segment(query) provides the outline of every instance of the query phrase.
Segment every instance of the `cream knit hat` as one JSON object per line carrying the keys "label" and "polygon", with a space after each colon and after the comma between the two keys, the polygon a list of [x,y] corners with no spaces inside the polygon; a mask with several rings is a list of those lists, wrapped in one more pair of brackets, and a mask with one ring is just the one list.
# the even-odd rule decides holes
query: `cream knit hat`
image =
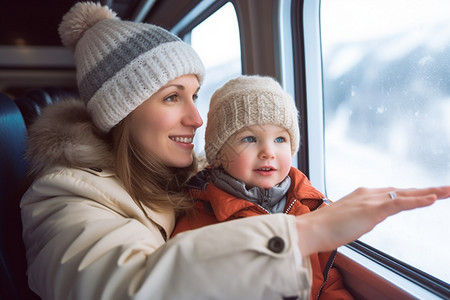
{"label": "cream knit hat", "polygon": [[77,72],[77,78],[79,93],[84,100],[96,126],[103,131],[107,132],[152,95],[169,82],[177,77],[188,74],[196,74],[201,85],[204,75],[204,66],[195,51],[187,44],[174,35],[160,27],[154,25],[120,20],[115,13],[105,6],[91,2],[77,2],[63,18],[58,30],[64,45],[74,51],[74,56]]}
{"label": "cream knit hat", "polygon": [[293,156],[297,152],[299,145],[299,137],[298,112],[293,99],[288,93],[284,91],[277,81],[272,78],[254,75],[256,76],[241,76],[228,82],[214,93],[211,99],[207,120],[207,125],[205,133],[205,150],[208,163],[212,165],[216,161],[218,153],[231,135],[245,127],[258,124],[272,124],[285,128],[289,133],[291,140],[291,152]]}

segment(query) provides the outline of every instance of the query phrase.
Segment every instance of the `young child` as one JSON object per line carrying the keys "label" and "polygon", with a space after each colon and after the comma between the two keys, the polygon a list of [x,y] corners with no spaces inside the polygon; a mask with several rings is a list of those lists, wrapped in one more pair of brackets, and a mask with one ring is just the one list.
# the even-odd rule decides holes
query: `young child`
{"label": "young child", "polygon": [[[205,151],[209,166],[192,178],[189,183],[189,190],[195,201],[195,213],[179,219],[172,236],[180,232],[224,221],[263,214],[280,213],[299,215],[318,209],[328,201],[323,194],[316,190],[302,172],[291,166],[292,156],[298,151],[299,141],[298,112],[293,100],[273,78],[259,76],[241,76],[228,82],[214,93],[211,100],[205,136]],[[310,299],[354,299],[345,289],[339,271],[332,267],[336,251],[329,253],[321,253],[310,256],[313,273],[313,282]]]}

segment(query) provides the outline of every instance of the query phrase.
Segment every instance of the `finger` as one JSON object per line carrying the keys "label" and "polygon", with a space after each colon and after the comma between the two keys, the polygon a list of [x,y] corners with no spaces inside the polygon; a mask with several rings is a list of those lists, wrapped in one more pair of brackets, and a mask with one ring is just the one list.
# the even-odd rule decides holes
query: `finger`
{"label": "finger", "polygon": [[424,196],[435,195],[437,199],[444,199],[450,197],[450,186],[444,186],[442,187],[434,187],[418,189],[394,189],[394,190],[398,197],[402,196],[409,197],[420,196]]}
{"label": "finger", "polygon": [[[390,200],[384,202],[379,208],[381,209],[380,215],[386,214],[385,217],[396,214],[402,211],[415,209],[428,206],[432,204],[437,200],[437,196],[434,194],[427,194],[429,195],[409,196],[401,196],[397,195],[397,198],[393,200],[389,199]],[[389,198],[388,194],[385,198]]]}

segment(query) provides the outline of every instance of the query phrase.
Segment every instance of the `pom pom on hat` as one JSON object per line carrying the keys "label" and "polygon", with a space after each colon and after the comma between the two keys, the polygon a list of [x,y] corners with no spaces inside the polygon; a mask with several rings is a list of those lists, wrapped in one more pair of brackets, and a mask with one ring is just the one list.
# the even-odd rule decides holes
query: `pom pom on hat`
{"label": "pom pom on hat", "polygon": [[277,81],[270,77],[254,75],[249,77],[244,75],[236,78],[229,81],[216,91],[212,96],[208,112],[207,125],[205,133],[205,151],[207,160],[210,165],[214,165],[217,161],[217,156],[223,146],[232,135],[245,127],[255,125],[271,124],[279,126],[286,129],[290,136],[291,155],[294,155],[298,150],[300,138],[298,120],[298,111],[292,98],[288,93],[284,91]]}
{"label": "pom pom on hat", "polygon": [[102,6],[98,3],[80,2],[75,4],[65,16],[64,16],[62,21],[58,28],[58,31],[62,41],[63,45],[70,49],[74,50],[77,43],[81,37],[82,37],[86,30],[90,28],[98,22],[107,19],[119,19],[115,12],[114,12],[106,6]]}
{"label": "pom pom on hat", "polygon": [[198,55],[190,46],[175,35],[160,27],[150,24],[120,20],[115,13],[105,6],[91,2],[80,2],[75,4],[63,18],[59,28],[60,36],[64,45],[74,50],[74,59],[76,67],[79,96],[87,103],[87,108],[96,127],[102,131],[107,132],[162,87],[172,80],[183,75],[194,74],[201,85],[204,77],[204,67]]}

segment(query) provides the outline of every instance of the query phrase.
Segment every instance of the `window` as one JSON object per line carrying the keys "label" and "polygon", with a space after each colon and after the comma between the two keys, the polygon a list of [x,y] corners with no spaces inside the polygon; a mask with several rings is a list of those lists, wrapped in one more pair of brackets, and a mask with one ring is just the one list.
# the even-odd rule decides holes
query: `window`
{"label": "window", "polygon": [[235,10],[232,4],[228,2],[206,19],[190,31],[185,37],[200,56],[206,68],[206,78],[200,90],[197,102],[198,109],[204,122],[203,126],[197,130],[194,143],[196,153],[200,154],[204,154],[204,135],[209,107],[209,101],[214,91],[230,79],[238,76],[242,73],[241,68],[241,55],[239,29]]}
{"label": "window", "polygon": [[[450,180],[450,50],[450,2],[445,0],[373,0],[369,1],[349,0],[321,0],[320,21],[323,87],[324,187],[328,198],[336,200],[360,186],[373,187],[391,186],[402,187],[423,187],[449,184]],[[360,240],[441,280],[450,283],[450,241],[446,228],[450,227],[450,200],[439,201],[430,207],[401,213],[387,219]]]}

